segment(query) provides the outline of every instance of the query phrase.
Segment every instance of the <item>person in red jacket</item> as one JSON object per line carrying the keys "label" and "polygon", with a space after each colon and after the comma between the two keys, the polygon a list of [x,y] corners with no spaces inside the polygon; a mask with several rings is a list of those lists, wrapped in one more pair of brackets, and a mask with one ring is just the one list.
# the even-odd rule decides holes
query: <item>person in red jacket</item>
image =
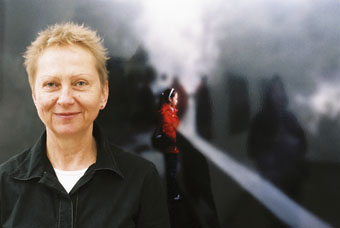
{"label": "person in red jacket", "polygon": [[177,110],[176,106],[178,102],[178,94],[173,87],[170,89],[166,89],[161,95],[161,100],[160,102],[161,106],[158,112],[160,113],[161,119],[161,128],[163,132],[169,140],[169,144],[162,149],[165,156],[166,173],[167,187],[168,199],[177,201],[182,198],[179,192],[177,182],[177,174],[178,158],[179,150],[176,144],[176,129],[179,124],[179,119],[177,115],[178,110]]}

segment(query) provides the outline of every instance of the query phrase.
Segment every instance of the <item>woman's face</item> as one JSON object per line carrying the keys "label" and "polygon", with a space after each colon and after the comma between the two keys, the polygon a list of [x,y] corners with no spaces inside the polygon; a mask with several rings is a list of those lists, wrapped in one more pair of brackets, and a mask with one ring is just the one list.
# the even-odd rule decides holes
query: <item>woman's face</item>
{"label": "woman's face", "polygon": [[175,94],[173,98],[170,98],[170,101],[173,106],[176,106],[178,102],[178,94],[176,91]]}
{"label": "woman's face", "polygon": [[73,46],[56,46],[47,48],[38,59],[34,85],[32,95],[39,116],[46,127],[47,131],[52,131],[55,135],[65,136],[85,132],[92,129],[93,123],[99,112],[99,110],[104,108],[106,104],[108,96],[108,83],[101,85],[99,75],[96,69],[95,59],[91,52],[80,46],[75,45]]}

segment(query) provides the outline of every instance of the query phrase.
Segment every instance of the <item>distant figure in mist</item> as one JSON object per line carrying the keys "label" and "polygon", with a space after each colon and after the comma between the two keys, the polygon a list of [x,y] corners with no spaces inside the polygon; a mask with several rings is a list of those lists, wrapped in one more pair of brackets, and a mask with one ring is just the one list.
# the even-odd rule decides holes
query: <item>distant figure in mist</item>
{"label": "distant figure in mist", "polygon": [[167,89],[161,93],[160,98],[160,103],[158,112],[159,116],[159,121],[158,126],[155,133],[153,137],[162,136],[157,143],[162,145],[157,146],[165,156],[166,175],[167,191],[168,199],[171,204],[171,201],[179,201],[182,197],[180,194],[178,186],[178,172],[179,154],[179,150],[177,146],[177,128],[179,124],[179,119],[177,115],[178,111],[176,107],[178,103],[179,97],[177,91],[173,88]]}
{"label": "distant figure in mist", "polygon": [[248,153],[251,159],[255,161],[258,169],[261,174],[293,199],[298,200],[300,190],[301,182],[306,175],[306,164],[305,155],[307,150],[307,146],[304,132],[294,115],[288,109],[288,98],[285,91],[284,86],[279,76],[274,76],[270,81],[265,91],[263,103],[261,111],[257,114],[253,120],[249,131],[248,142]]}
{"label": "distant figure in mist", "polygon": [[141,130],[146,130],[155,125],[157,117],[156,118],[156,113],[157,109],[156,108],[155,99],[150,86],[154,76],[154,72],[152,68],[150,66],[146,71],[145,75],[139,87],[136,92],[135,103],[133,103],[137,106],[133,108],[135,108],[135,112],[133,115],[132,120],[135,125],[135,127]]}
{"label": "distant figure in mist", "polygon": [[227,83],[228,111],[228,131],[231,135],[235,134],[239,134],[245,131],[249,128],[250,116],[250,108],[249,93],[248,82],[245,76],[234,73],[227,73]]}
{"label": "distant figure in mist", "polygon": [[160,128],[155,131],[162,131],[165,135],[167,139],[163,139],[163,145],[158,149],[162,151],[165,157],[166,171],[166,176],[168,195],[168,203],[171,226],[173,228],[219,228],[219,222],[211,188],[211,183],[208,163],[205,157],[182,135],[176,131],[177,127],[179,123],[179,119],[176,114],[177,113],[176,104],[179,103],[181,98],[174,88],[167,89],[161,94],[159,114],[160,122],[159,124]]}
{"label": "distant figure in mist", "polygon": [[196,125],[198,134],[204,138],[208,140],[211,140],[212,136],[212,107],[210,93],[209,89],[207,85],[207,76],[204,76],[201,80],[201,82],[196,92]]}
{"label": "distant figure in mist", "polygon": [[177,105],[178,111],[177,116],[178,114],[179,119],[182,119],[187,109],[188,105],[188,95],[183,86],[184,85],[181,85],[177,76],[175,76],[171,87],[175,89],[177,91],[178,95],[180,98]]}

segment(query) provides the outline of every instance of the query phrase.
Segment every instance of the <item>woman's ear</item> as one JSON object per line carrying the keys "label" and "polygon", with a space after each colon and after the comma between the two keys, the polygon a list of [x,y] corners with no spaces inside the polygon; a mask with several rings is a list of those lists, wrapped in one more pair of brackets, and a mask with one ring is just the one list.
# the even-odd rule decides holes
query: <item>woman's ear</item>
{"label": "woman's ear", "polygon": [[36,98],[34,90],[32,90],[32,99],[36,107]]}
{"label": "woman's ear", "polygon": [[106,81],[102,89],[103,89],[102,94],[102,101],[100,107],[101,110],[105,108],[106,105],[108,100],[109,90],[108,84],[108,80],[106,80]]}

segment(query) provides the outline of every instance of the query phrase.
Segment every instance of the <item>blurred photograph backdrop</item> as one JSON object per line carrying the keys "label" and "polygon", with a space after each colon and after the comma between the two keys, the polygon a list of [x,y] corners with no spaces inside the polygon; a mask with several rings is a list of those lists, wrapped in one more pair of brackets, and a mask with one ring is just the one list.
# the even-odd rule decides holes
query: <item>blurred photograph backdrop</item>
{"label": "blurred photograph backdrop", "polygon": [[[183,1],[157,0],[85,0],[81,1],[71,0],[1,0],[0,5],[0,159],[1,163],[32,145],[44,130],[34,106],[22,57],[26,47],[34,40],[38,32],[50,25],[70,21],[92,27],[101,36],[111,58],[108,62],[110,93],[107,108],[99,114],[98,120],[113,142],[155,163],[162,177],[164,176],[164,162],[162,154],[152,147],[150,138],[157,123],[158,96],[164,88],[175,87],[179,94],[179,116],[183,127],[239,164],[268,181],[283,194],[328,227],[340,227],[340,185],[337,177],[340,172],[340,34],[340,2],[336,0],[253,0],[187,0]],[[298,224],[271,210],[229,174],[221,169],[202,151],[192,143],[190,137],[181,136],[180,142],[183,153],[181,168],[181,185],[184,195],[182,203],[174,206],[179,213],[184,206],[192,211],[185,218],[172,214],[172,227],[278,227]]]}

